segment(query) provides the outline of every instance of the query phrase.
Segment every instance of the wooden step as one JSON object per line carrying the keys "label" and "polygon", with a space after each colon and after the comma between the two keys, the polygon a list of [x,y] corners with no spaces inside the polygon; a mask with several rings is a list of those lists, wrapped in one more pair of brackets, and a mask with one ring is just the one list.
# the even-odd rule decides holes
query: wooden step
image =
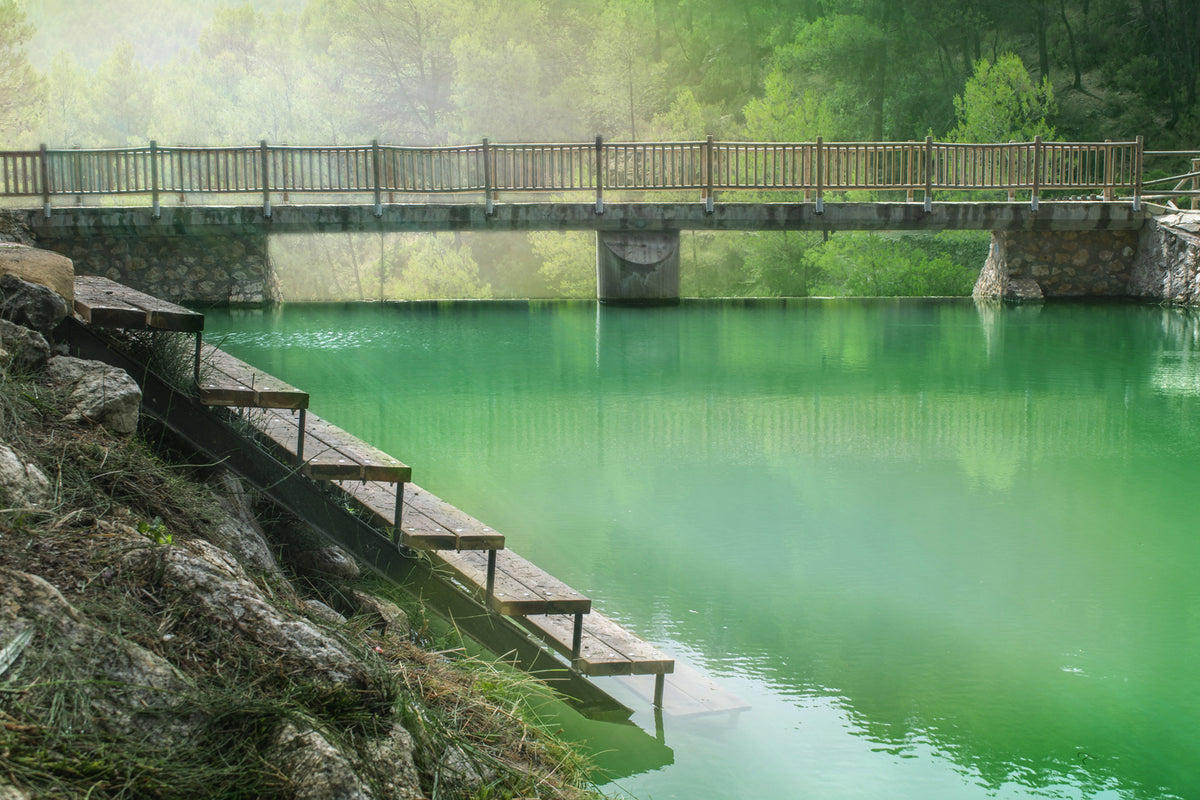
{"label": "wooden step", "polygon": [[580,673],[591,676],[604,676],[654,674],[658,675],[674,672],[674,659],[625,629],[611,619],[593,610],[583,620],[582,636],[578,648],[578,654],[574,653],[574,620],[571,615],[557,614],[527,615],[517,621],[557,651],[572,660],[572,666]]}
{"label": "wooden step", "polygon": [[74,283],[74,311],[83,321],[98,327],[134,329],[152,329],[191,332],[203,331],[204,315],[133,289],[100,276],[76,276]]}
{"label": "wooden step", "polygon": [[[410,483],[403,497],[404,507],[400,543],[410,548],[422,550],[493,550],[505,548],[505,539],[503,535],[416,485]],[[393,487],[383,482],[336,481],[335,485],[344,492],[353,505],[374,515],[378,523],[385,526],[394,525],[396,494]]]}
{"label": "wooden step", "polygon": [[[293,414],[283,409],[268,408],[247,417],[250,423],[295,462],[300,463],[302,473],[314,479],[335,480],[380,481],[390,483],[407,483],[411,478],[411,467],[312,414]],[[301,443],[300,434],[302,419],[304,424],[304,435]]]}
{"label": "wooden step", "polygon": [[203,344],[201,351],[199,397],[202,404],[218,406],[293,409],[307,409],[310,399],[309,395],[209,344]]}
{"label": "wooden step", "polygon": [[[530,562],[509,550],[473,551],[435,551],[430,553],[436,566],[443,568],[497,613],[512,616],[522,616],[530,614],[586,614],[592,609],[589,599]],[[493,590],[489,597],[489,560],[494,561]]]}

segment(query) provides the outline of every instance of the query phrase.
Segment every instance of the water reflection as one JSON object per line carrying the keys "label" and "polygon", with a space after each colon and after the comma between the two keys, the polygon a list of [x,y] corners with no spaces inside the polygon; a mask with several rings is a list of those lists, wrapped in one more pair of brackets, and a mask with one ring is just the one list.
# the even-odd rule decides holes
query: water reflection
{"label": "water reflection", "polygon": [[416,479],[504,531],[515,549],[592,596],[607,614],[719,678],[754,707],[731,724],[665,719],[670,762],[644,764],[619,730],[579,720],[571,724],[631,791],[657,797],[806,796],[1196,796],[1200,785],[1189,767],[1200,755],[1191,733],[1200,712],[1200,683],[1190,666],[1200,654],[1200,594],[1189,568],[1200,554],[1187,501],[1200,472],[1192,355],[1199,340],[1195,314],[1120,306],[979,307],[969,302],[878,302],[700,305],[654,310],[538,305],[289,310],[227,337],[235,352],[313,394],[313,409],[412,463]]}

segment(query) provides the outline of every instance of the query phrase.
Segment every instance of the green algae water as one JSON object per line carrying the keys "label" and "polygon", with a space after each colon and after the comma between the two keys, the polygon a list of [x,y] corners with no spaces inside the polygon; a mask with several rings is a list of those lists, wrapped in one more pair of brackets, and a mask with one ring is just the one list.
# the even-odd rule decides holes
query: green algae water
{"label": "green algae water", "polygon": [[1156,307],[1092,305],[997,308],[964,301],[901,300],[685,304],[677,308],[625,309],[583,304],[421,304],[351,307],[289,306],[278,312],[209,314],[205,338],[312,394],[313,411],[412,464],[415,481],[504,532],[513,549],[592,597],[598,608],[742,698],[751,708],[737,714],[664,718],[659,732],[649,708],[637,706],[637,728],[559,713],[555,722],[593,754],[604,790],[644,798],[1200,798],[1200,551],[1195,490],[1200,483],[1200,314]]}

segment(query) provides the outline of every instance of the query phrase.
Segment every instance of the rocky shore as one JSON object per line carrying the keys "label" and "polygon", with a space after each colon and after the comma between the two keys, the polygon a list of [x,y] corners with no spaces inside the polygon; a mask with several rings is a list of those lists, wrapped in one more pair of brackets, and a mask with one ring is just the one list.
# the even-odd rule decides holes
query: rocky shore
{"label": "rocky shore", "polygon": [[383,581],[361,574],[351,558],[320,541],[317,534],[244,490],[235,477],[214,465],[197,465],[188,453],[138,422],[138,385],[118,369],[62,355],[52,334],[67,305],[59,293],[10,275],[0,286],[0,545],[0,798],[89,797],[463,798],[467,797],[592,797],[578,755],[522,718],[520,697],[530,688],[526,679],[494,665],[456,657],[455,642],[440,642],[420,606]]}

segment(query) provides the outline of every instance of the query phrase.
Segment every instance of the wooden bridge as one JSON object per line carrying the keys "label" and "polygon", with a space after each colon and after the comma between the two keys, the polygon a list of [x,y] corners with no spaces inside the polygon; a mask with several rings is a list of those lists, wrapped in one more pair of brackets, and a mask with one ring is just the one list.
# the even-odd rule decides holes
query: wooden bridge
{"label": "wooden bridge", "polygon": [[[1143,199],[1199,196],[1200,161],[1193,161],[1191,171],[1170,178],[1144,179],[1146,158],[1182,155],[1144,151],[1143,141],[964,143],[925,141],[760,143],[715,141],[711,136],[702,141],[526,144],[481,143],[441,148],[384,145],[322,146],[160,147],[155,141],[144,147],[92,150],[38,150],[0,152],[0,201],[21,209],[43,246],[72,256],[81,272],[102,272],[106,253],[88,253],[87,239],[158,239],[152,249],[125,257],[130,261],[177,263],[220,248],[220,238],[243,237],[237,248],[255,250],[262,283],[270,283],[265,241],[269,234],[307,232],[596,230],[598,291],[601,300],[669,302],[679,294],[678,236],[681,230],[880,230],[1115,231],[1141,228]],[[254,292],[231,290],[224,296],[190,296],[186,291],[170,294],[178,300],[235,301]],[[140,289],[162,293],[166,286],[138,285],[137,276],[120,276]]]}
{"label": "wooden bridge", "polygon": [[415,202],[443,195],[475,195],[491,212],[499,199],[551,194],[561,198],[593,195],[596,213],[603,213],[606,197],[681,200],[695,191],[711,213],[718,193],[740,194],[764,202],[788,200],[781,193],[798,193],[822,207],[827,195],[852,192],[888,193],[870,199],[914,201],[919,192],[927,211],[936,195],[990,192],[1013,203],[1024,192],[1035,207],[1043,195],[1086,192],[1090,199],[1141,201],[1144,152],[1142,141],[1090,143],[1046,142],[971,144],[926,141],[892,142],[833,142],[777,143],[721,142],[710,138],[687,142],[603,142],[567,144],[476,144],[441,147],[405,147],[373,143],[363,146],[293,146],[161,147],[152,141],[145,147],[87,150],[40,150],[0,152],[0,196],[39,198],[48,217],[55,197],[73,200],[104,196],[146,195],[155,209],[168,199],[210,201],[216,196],[260,196],[265,215],[270,216],[273,199],[286,203],[303,194],[372,202],[375,215],[382,215],[384,203]]}

